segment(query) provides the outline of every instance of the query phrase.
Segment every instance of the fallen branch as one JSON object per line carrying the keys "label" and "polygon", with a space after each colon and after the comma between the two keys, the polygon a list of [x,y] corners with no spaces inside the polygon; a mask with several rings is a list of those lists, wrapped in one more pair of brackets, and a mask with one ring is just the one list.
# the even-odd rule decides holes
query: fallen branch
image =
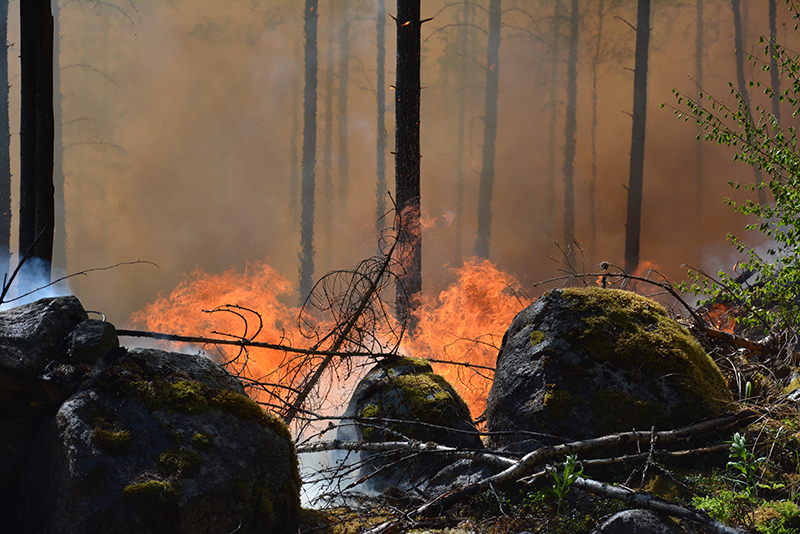
{"label": "fallen branch", "polygon": [[[532,473],[537,466],[565,455],[636,444],[641,445],[655,438],[662,445],[708,434],[721,432],[747,425],[760,417],[759,413],[748,408],[733,414],[729,414],[705,420],[679,429],[659,432],[637,431],[616,434],[553,446],[542,447],[527,454],[518,462],[501,472],[460,489],[443,495],[419,507],[408,515],[412,516],[432,517],[439,515],[461,501],[485,491],[491,487],[522,480]],[[398,524],[396,520],[387,522],[369,531],[372,534],[384,533]]]}
{"label": "fallen branch", "polygon": [[650,494],[637,492],[620,486],[615,486],[583,477],[579,477],[573,481],[572,486],[598,495],[623,501],[637,508],[648,509],[674,517],[688,520],[703,526],[704,530],[714,534],[746,534],[746,531],[728,526],[713,519],[705,512],[692,509],[659,498]]}

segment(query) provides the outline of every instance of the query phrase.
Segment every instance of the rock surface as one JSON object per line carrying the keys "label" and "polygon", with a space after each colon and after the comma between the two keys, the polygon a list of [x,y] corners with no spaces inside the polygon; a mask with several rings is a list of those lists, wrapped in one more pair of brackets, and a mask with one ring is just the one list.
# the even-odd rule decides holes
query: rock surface
{"label": "rock surface", "polygon": [[598,528],[591,533],[593,534],[678,534],[678,529],[665,523],[655,514],[647,510],[625,510],[615,514],[607,520]]}
{"label": "rock surface", "polygon": [[128,350],[120,347],[112,324],[89,320],[75,297],[59,297],[0,314],[0,476],[9,499],[0,510],[8,533],[75,534],[109,532],[126,534],[153,533],[269,533],[282,531],[298,515],[300,482],[293,444],[287,428],[245,395],[242,383],[208,358],[146,349]]}
{"label": "rock surface", "polygon": [[[375,424],[360,423],[350,427],[342,427],[337,434],[338,439],[374,442],[414,440],[467,449],[482,449],[483,445],[464,401],[444,378],[434,373],[429,363],[421,359],[403,357],[381,361],[372,368],[356,387],[345,414],[348,417],[375,418]],[[369,482],[371,488],[381,492],[390,485],[406,489],[418,486],[451,462],[433,453],[411,454],[364,454],[361,458],[369,458],[360,476],[371,475]],[[399,462],[393,469],[376,473],[380,468],[394,462]]]}
{"label": "rock surface", "polygon": [[520,432],[493,438],[493,445],[504,446],[534,437],[534,442],[520,448],[529,449],[539,445],[543,433],[571,439],[585,439],[620,431],[676,428],[723,412],[732,397],[718,368],[688,332],[670,317],[659,303],[627,291],[595,288],[552,289],[516,316],[505,336],[498,359],[494,382],[488,397],[486,416],[489,432]]}

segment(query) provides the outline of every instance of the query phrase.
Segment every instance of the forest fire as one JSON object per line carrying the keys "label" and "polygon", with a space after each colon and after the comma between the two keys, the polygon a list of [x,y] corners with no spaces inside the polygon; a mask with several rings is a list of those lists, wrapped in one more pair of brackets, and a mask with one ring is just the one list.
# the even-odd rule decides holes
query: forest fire
{"label": "forest fire", "polygon": [[734,333],[735,322],[735,318],[733,314],[734,310],[730,307],[722,303],[714,303],[706,307],[706,315],[714,327],[722,331],[732,334]]}
{"label": "forest fire", "polygon": [[[413,336],[404,338],[400,350],[413,356],[431,359],[436,372],[448,379],[465,399],[475,417],[483,412],[492,377],[492,371],[503,334],[516,313],[530,300],[520,294],[518,282],[486,260],[472,259],[455,271],[456,281],[436,298],[425,298],[417,312],[418,326]],[[198,336],[214,336],[282,344],[302,348],[307,342],[296,325],[300,310],[282,303],[281,297],[292,294],[293,288],[288,281],[267,263],[249,264],[242,273],[232,268],[220,274],[210,274],[197,267],[167,296],[162,296],[132,316],[133,322],[151,331]],[[258,378],[274,372],[286,359],[284,351],[259,348],[251,348],[248,354],[248,376]],[[227,362],[237,354],[237,349],[220,349],[220,358]]]}

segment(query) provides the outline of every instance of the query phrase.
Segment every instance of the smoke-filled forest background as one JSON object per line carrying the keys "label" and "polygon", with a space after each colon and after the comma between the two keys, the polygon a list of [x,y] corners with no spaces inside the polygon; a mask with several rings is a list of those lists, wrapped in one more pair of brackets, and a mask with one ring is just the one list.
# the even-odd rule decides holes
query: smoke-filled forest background
{"label": "smoke-filled forest background", "polygon": [[[293,285],[280,289],[284,301],[297,304],[303,96],[303,3],[295,0],[112,0],[108,2],[60,0],[54,11],[57,21],[57,84],[61,138],[55,157],[63,163],[64,228],[57,229],[54,268],[73,272],[139,259],[159,264],[126,266],[71,279],[71,288],[88,309],[101,311],[119,327],[129,324],[132,314],[171,291],[198,267],[210,275],[269,263]],[[561,256],[555,243],[565,246],[564,194],[566,90],[570,42],[569,1],[503,0],[499,62],[487,65],[488,0],[459,2],[423,1],[422,18],[433,18],[422,27],[421,182],[424,229],[423,292],[433,299],[455,279],[454,270],[474,253],[483,148],[487,68],[500,72],[489,259],[535,297],[542,291],[531,284],[556,275]],[[726,149],[696,142],[697,128],[658,106],[674,103],[673,87],[690,94],[699,79],[705,91],[733,104],[727,83],[737,79],[732,2],[719,0],[677,2],[660,0],[652,8],[641,258],[675,280],[683,278],[686,263],[712,271],[730,267],[735,260],[725,233],[741,234],[747,221],[722,202],[731,194],[727,181],[751,181],[754,174]],[[319,1],[316,155],[315,278],[332,269],[349,268],[377,251],[377,223],[378,202],[391,203],[386,191],[393,190],[394,94],[395,26],[390,16],[378,21],[375,1]],[[584,246],[586,270],[603,260],[623,265],[631,125],[636,9],[635,0],[581,2],[577,46],[577,122],[574,173],[575,239]],[[386,185],[377,185],[378,23],[386,24]],[[741,2],[743,50],[764,58],[759,36],[771,34],[767,0]],[[11,2],[9,17],[12,154],[18,154],[19,95],[18,2]],[[798,39],[783,3],[778,1],[777,39],[791,49]],[[745,60],[745,77],[766,79],[759,66]],[[698,43],[698,6],[702,6],[702,39]],[[12,160],[13,175],[18,176],[18,158]]]}

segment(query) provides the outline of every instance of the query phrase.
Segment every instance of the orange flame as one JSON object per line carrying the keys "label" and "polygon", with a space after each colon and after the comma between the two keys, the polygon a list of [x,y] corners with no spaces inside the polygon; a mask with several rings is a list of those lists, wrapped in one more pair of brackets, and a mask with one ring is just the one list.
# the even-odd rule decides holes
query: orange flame
{"label": "orange flame", "polygon": [[[418,326],[413,337],[405,341],[404,348],[414,356],[465,363],[493,368],[503,336],[515,315],[530,302],[520,298],[519,283],[515,278],[501,271],[489,260],[469,259],[461,268],[454,270],[458,279],[439,295],[438,299],[424,298],[421,307],[416,311]],[[473,369],[441,363],[433,363],[434,370],[445,377],[459,392],[470,407],[474,417],[481,414],[485,408],[486,400],[494,372],[484,369]]]}
{"label": "orange flame", "polygon": [[715,303],[707,308],[707,315],[714,327],[718,329],[732,334],[734,333],[735,319],[733,315],[733,309],[721,303]]}
{"label": "orange flame", "polygon": [[[405,339],[403,349],[413,356],[471,364],[493,369],[472,368],[433,362],[434,370],[445,377],[459,391],[475,415],[483,413],[501,340],[512,319],[528,302],[520,297],[519,282],[486,260],[471,259],[455,272],[457,280],[436,298],[425,298],[416,313],[419,321],[414,337]],[[268,263],[247,264],[243,272],[233,268],[218,274],[207,273],[198,267],[184,278],[168,296],[161,295],[152,303],[133,315],[132,322],[149,330],[192,336],[226,335],[273,343],[283,342],[289,345],[303,344],[304,339],[297,328],[298,309],[283,304],[279,297],[294,294],[292,284]],[[252,348],[249,352],[248,376],[259,378],[274,371],[285,361],[285,354],[281,351]],[[215,310],[224,305],[238,305],[257,314],[240,309],[203,314],[201,310]],[[227,362],[237,354],[236,349],[227,349],[222,355]],[[258,334],[254,335],[259,324],[259,316],[264,325]]]}
{"label": "orange flame", "polygon": [[[198,267],[184,278],[182,282],[167,296],[159,295],[155,301],[133,315],[132,322],[149,330],[191,336],[207,336],[214,334],[275,343],[298,336],[296,324],[298,310],[287,306],[280,301],[278,297],[291,294],[293,290],[291,283],[267,263],[247,264],[242,273],[233,268],[219,274],[209,274]],[[248,364],[251,376],[262,376],[276,368],[284,358],[283,352],[271,350],[260,350],[251,352]],[[236,354],[236,349],[223,350],[223,358],[228,360]],[[219,306],[234,305],[247,309],[219,310]],[[264,325],[256,335],[260,322]],[[210,310],[218,310],[212,313],[201,313]]]}

